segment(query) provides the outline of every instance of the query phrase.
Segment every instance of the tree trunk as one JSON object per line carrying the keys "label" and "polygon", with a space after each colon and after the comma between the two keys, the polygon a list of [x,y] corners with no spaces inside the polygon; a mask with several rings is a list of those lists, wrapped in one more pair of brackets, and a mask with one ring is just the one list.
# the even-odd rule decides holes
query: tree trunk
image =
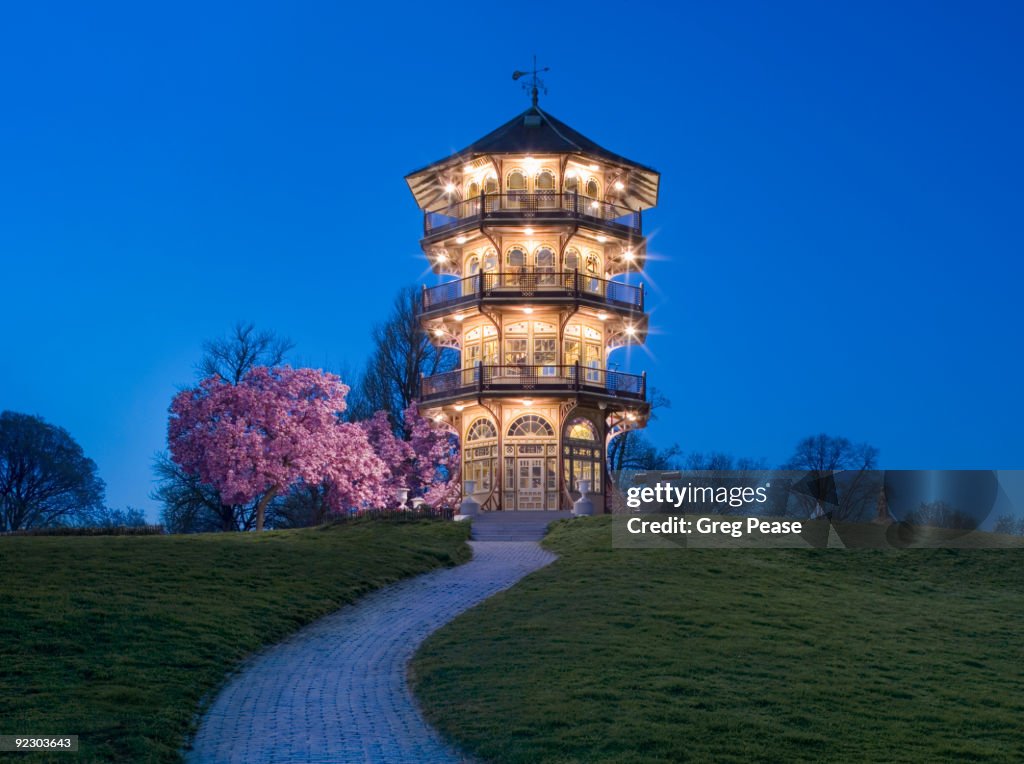
{"label": "tree trunk", "polygon": [[264,527],[265,511],[267,505],[276,495],[278,490],[275,486],[266,493],[260,500],[256,509],[257,514],[256,521],[256,531],[259,532],[263,531]]}

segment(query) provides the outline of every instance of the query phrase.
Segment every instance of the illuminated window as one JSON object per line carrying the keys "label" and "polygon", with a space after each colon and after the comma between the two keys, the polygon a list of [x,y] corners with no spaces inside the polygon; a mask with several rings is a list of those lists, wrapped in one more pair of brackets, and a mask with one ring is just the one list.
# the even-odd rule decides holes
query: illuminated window
{"label": "illuminated window", "polygon": [[518,247],[514,247],[508,251],[507,258],[507,263],[510,269],[516,269],[525,267],[526,261],[526,256],[524,250]]}
{"label": "illuminated window", "polygon": [[554,191],[555,187],[555,178],[553,173],[548,170],[542,170],[538,175],[536,181],[536,189],[539,191]]}
{"label": "illuminated window", "polygon": [[498,182],[496,174],[491,173],[486,178],[484,184],[484,192],[487,194],[498,194]]}
{"label": "illuminated window", "polygon": [[597,437],[594,425],[587,419],[580,417],[568,422],[566,436],[571,439],[590,441],[596,441]]}
{"label": "illuminated window", "polygon": [[475,420],[467,432],[466,442],[470,443],[484,439],[497,438],[497,432],[495,426],[489,419],[482,418]]}
{"label": "illuminated window", "polygon": [[580,257],[578,252],[575,248],[570,248],[565,251],[564,258],[564,269],[568,271],[574,271],[578,269],[580,265]]}
{"label": "illuminated window", "polygon": [[573,174],[571,175],[567,175],[565,181],[565,189],[566,193],[575,193],[579,191],[579,179],[577,175]]}
{"label": "illuminated window", "polygon": [[520,170],[513,170],[508,177],[508,184],[507,186],[509,191],[526,191],[526,177]]}
{"label": "illuminated window", "polygon": [[467,198],[473,198],[479,196],[480,192],[480,187],[478,183],[474,181],[470,183],[467,189]]}
{"label": "illuminated window", "polygon": [[587,181],[586,188],[586,195],[590,197],[595,199],[599,198],[599,183],[594,179],[592,178]]}
{"label": "illuminated window", "polygon": [[552,427],[544,418],[537,415],[530,414],[522,416],[515,420],[510,426],[507,433],[509,437],[554,437],[554,431]]}

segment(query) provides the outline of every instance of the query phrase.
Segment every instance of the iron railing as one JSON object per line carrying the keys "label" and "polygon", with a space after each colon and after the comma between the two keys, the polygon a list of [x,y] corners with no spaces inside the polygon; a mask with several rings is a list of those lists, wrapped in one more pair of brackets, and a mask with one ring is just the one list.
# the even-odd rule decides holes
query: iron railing
{"label": "iron railing", "polygon": [[536,269],[523,270],[503,273],[483,272],[433,287],[423,287],[419,308],[420,313],[453,307],[486,298],[526,298],[560,297],[590,300],[633,311],[644,312],[644,287],[609,280],[573,271],[544,271]]}
{"label": "iron railing", "polygon": [[642,229],[641,212],[574,193],[550,192],[511,192],[504,194],[486,194],[460,201],[454,201],[442,208],[425,212],[424,219],[424,235],[429,236],[455,228],[465,223],[476,221],[513,221],[521,219],[536,221],[548,219],[557,220],[576,218],[599,223],[627,233],[640,234]]}
{"label": "iron railing", "polygon": [[641,401],[646,399],[646,376],[605,369],[585,367],[578,364],[566,365],[483,365],[427,376],[421,379],[421,399],[425,401],[488,393],[514,392],[519,394],[536,393],[588,392],[606,396]]}

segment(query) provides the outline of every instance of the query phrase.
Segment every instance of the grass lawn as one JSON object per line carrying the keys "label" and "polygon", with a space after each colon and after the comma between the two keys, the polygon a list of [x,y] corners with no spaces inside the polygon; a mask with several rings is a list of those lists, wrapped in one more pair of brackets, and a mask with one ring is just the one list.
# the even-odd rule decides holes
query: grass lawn
{"label": "grass lawn", "polygon": [[613,550],[609,517],[557,524],[544,543],[562,558],[452,622],[429,639],[414,660],[412,680],[430,719],[467,750],[494,762],[541,762],[998,761],[1024,761],[1024,549],[811,550]]}
{"label": "grass lawn", "polygon": [[[466,523],[359,521],[320,529],[244,534],[118,537],[0,537],[0,734],[80,735],[80,754],[52,753],[52,760],[176,761],[201,702],[246,655],[375,588],[430,569],[468,560]],[[7,754],[21,761],[47,758],[43,755]]]}

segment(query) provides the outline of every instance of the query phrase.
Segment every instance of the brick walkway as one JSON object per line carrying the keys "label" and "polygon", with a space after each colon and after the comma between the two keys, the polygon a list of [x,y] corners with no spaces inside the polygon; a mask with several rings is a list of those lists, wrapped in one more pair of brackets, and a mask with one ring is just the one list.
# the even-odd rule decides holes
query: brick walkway
{"label": "brick walkway", "polygon": [[206,713],[186,760],[192,763],[223,762],[423,762],[458,762],[463,761],[420,716],[406,683],[406,668],[417,647],[428,635],[460,613],[556,559],[534,542],[474,542],[474,558],[465,565],[424,574],[368,595],[360,601],[318,621],[252,659],[225,686]]}

